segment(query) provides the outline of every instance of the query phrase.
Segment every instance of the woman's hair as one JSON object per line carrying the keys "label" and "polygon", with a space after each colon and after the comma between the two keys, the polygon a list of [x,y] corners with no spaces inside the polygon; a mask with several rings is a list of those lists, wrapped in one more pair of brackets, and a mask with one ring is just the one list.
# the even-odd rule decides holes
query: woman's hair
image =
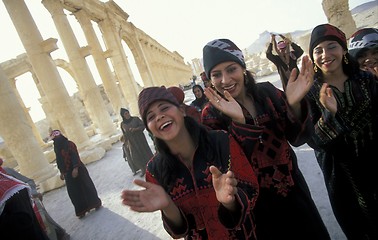
{"label": "woman's hair", "polygon": [[[177,176],[177,172],[179,161],[175,156],[171,154],[170,150],[167,145],[163,140],[154,137],[154,142],[156,143],[156,147],[157,151],[160,155],[160,161],[156,162],[157,172],[156,176],[158,181],[163,188],[168,192],[173,188],[174,181]],[[206,151],[207,154],[206,159],[213,159],[215,154],[213,153],[214,149],[210,145],[210,141],[207,133],[207,129],[196,122],[193,118],[185,116],[184,119],[185,127],[187,128],[190,135],[195,145],[198,149],[198,151]]]}

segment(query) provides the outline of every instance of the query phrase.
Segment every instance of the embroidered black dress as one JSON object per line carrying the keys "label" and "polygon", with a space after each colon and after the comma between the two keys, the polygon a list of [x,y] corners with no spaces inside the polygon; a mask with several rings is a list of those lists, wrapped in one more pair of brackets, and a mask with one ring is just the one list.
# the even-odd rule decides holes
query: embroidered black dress
{"label": "embroidered black dress", "polygon": [[319,93],[323,82],[317,78],[308,95],[311,105],[312,116],[315,129],[315,134],[309,143],[315,150],[315,154],[323,173],[330,200],[335,216],[348,239],[378,239],[377,231],[378,227],[378,180],[377,176],[378,162],[377,152],[378,144],[378,90],[377,79],[368,73],[361,71],[344,82],[345,93],[340,92],[337,88],[331,86],[337,101],[338,110],[334,118],[319,102]]}

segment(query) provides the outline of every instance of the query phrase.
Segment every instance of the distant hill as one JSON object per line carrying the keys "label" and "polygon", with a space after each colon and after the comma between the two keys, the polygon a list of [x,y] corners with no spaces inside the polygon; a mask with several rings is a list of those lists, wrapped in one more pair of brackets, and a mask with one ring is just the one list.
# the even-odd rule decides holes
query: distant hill
{"label": "distant hill", "polygon": [[[260,34],[258,39],[253,42],[247,49],[248,53],[251,54],[255,54],[265,51],[266,47],[268,42],[270,42],[270,32],[266,31],[264,31],[264,32]],[[293,39],[296,39],[302,36],[308,32],[310,30],[300,30],[298,31],[297,31],[289,33],[284,33],[282,34],[286,36],[290,34]]]}
{"label": "distant hill", "polygon": [[[356,7],[351,10],[352,15],[364,12],[365,11],[378,6],[378,0],[373,1],[369,2],[368,2],[360,5]],[[378,19],[378,16],[376,16],[377,17]]]}
{"label": "distant hill", "polygon": [[[375,1],[368,2],[360,5],[356,7],[351,10],[352,15],[356,23],[357,28],[368,27],[378,27],[378,0],[373,0]],[[252,55],[254,54],[258,54],[266,50],[267,44],[270,40],[270,32],[266,31],[260,34],[258,39],[253,42],[247,49],[248,54]],[[282,33],[286,36],[290,35],[294,42],[298,42],[299,38],[310,33],[312,29],[306,30],[300,30],[288,33]]]}

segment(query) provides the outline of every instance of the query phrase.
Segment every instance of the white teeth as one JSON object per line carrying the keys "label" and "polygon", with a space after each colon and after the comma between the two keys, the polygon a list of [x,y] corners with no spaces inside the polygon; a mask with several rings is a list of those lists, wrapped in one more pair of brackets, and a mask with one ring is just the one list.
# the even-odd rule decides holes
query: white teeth
{"label": "white teeth", "polygon": [[233,85],[225,87],[222,87],[226,90],[233,88],[235,85],[234,83]]}
{"label": "white teeth", "polygon": [[160,127],[160,130],[164,129],[165,127],[172,123],[172,121],[169,121],[165,123]]}

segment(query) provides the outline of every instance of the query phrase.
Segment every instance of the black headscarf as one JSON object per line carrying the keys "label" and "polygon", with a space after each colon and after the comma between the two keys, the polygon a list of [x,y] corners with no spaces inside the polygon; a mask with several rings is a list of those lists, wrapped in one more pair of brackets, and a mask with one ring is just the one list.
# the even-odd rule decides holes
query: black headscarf
{"label": "black headscarf", "polygon": [[123,123],[128,123],[132,120],[131,115],[129,119],[126,119],[124,116],[125,113],[130,111],[124,108],[121,108],[120,110],[120,114],[123,120]]}

